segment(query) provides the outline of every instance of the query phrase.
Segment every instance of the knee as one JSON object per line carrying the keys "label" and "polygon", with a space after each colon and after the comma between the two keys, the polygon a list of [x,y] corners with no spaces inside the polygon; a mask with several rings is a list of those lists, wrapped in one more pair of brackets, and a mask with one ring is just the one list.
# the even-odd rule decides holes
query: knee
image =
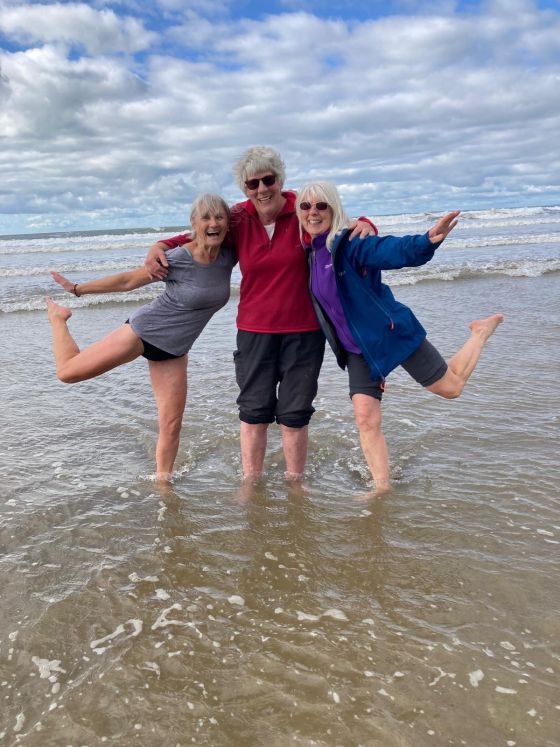
{"label": "knee", "polygon": [[355,418],[358,429],[361,432],[366,432],[374,434],[380,434],[382,430],[382,420],[381,407],[365,411],[359,410],[355,411]]}
{"label": "knee", "polygon": [[59,367],[56,372],[57,378],[63,383],[68,384],[72,384],[80,382],[80,378],[74,374],[67,368],[63,367]]}
{"label": "knee", "polygon": [[443,377],[426,387],[426,389],[441,397],[449,400],[458,398],[462,394],[465,384],[464,379],[454,372],[449,366]]}
{"label": "knee", "polygon": [[463,386],[459,387],[457,387],[450,391],[449,391],[443,395],[446,399],[450,399],[448,400],[459,398],[462,393],[463,389]]}
{"label": "knee", "polygon": [[428,388],[440,397],[450,400],[454,399],[459,398],[463,391],[464,387],[464,382],[452,382],[446,383],[438,387],[434,384],[434,389]]}

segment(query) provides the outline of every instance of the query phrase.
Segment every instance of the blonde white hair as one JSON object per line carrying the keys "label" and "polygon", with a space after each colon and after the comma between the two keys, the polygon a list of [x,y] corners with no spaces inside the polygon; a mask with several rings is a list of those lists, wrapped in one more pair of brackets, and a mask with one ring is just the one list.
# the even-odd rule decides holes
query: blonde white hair
{"label": "blonde white hair", "polygon": [[336,235],[344,229],[348,227],[350,220],[343,207],[339,193],[335,185],[327,181],[312,182],[307,184],[298,191],[296,206],[296,210],[300,225],[300,235],[303,244],[303,231],[301,219],[302,215],[300,207],[302,202],[311,202],[309,203],[325,202],[329,205],[331,212],[332,220],[326,243],[328,249],[331,250]]}

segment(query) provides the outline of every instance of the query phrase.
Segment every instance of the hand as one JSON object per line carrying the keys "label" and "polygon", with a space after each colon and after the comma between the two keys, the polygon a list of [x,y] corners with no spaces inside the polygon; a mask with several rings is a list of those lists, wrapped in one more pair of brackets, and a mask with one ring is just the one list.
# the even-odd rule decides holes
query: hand
{"label": "hand", "polygon": [[461,211],[452,211],[439,220],[437,224],[429,230],[428,234],[429,238],[432,243],[441,243],[454,228],[459,223],[457,219]]}
{"label": "hand", "polygon": [[74,294],[75,284],[59,273],[55,271],[49,271],[55,281],[60,285],[61,285],[64,290],[70,293]]}
{"label": "hand", "polygon": [[361,239],[365,238],[371,235],[377,235],[376,228],[370,222],[358,220],[358,221],[349,223],[349,228],[353,229],[348,239],[350,241],[357,236]]}
{"label": "hand", "polygon": [[152,279],[164,280],[168,273],[168,261],[165,252],[165,244],[158,242],[151,246],[144,262],[144,265],[149,274]]}

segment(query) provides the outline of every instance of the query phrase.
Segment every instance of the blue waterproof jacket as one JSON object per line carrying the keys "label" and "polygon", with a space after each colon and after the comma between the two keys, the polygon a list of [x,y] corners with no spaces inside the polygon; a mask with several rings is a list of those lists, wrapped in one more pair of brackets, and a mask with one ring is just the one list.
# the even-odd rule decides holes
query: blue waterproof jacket
{"label": "blue waterproof jacket", "polygon": [[[370,236],[364,239],[355,238],[348,242],[349,228],[336,235],[331,252],[338,291],[348,325],[370,369],[373,381],[385,377],[417,349],[426,336],[425,330],[409,308],[395,299],[390,288],[381,281],[381,271],[411,266],[420,266],[430,261],[439,244],[432,243],[426,234],[400,237],[386,236]],[[316,298],[310,293],[321,326],[342,368],[346,367],[346,352],[341,346],[333,326]],[[310,272],[314,266],[313,242],[307,249]]]}

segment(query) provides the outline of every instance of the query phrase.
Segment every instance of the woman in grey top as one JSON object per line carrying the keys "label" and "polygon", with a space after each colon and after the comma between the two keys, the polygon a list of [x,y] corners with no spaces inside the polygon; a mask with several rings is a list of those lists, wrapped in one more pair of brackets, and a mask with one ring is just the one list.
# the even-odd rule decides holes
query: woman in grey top
{"label": "woman in grey top", "polygon": [[[151,381],[158,411],[159,435],[156,450],[156,480],[163,483],[170,480],[178,447],[187,390],[187,353],[214,313],[226,304],[229,298],[231,273],[237,259],[234,250],[222,246],[228,232],[230,213],[227,205],[219,195],[203,194],[196,199],[191,210],[192,237],[190,242],[168,253],[170,268],[164,293],[153,301],[137,310],[127,322],[101,340],[80,351],[69,331],[67,322],[73,312],[47,298],[48,317],[52,327],[53,345],[57,377],[65,383],[74,383],[95,377],[142,355],[149,360]],[[51,274],[65,290],[78,295],[134,290],[153,281],[146,269],[142,268],[79,284],[73,283],[58,273]]]}

